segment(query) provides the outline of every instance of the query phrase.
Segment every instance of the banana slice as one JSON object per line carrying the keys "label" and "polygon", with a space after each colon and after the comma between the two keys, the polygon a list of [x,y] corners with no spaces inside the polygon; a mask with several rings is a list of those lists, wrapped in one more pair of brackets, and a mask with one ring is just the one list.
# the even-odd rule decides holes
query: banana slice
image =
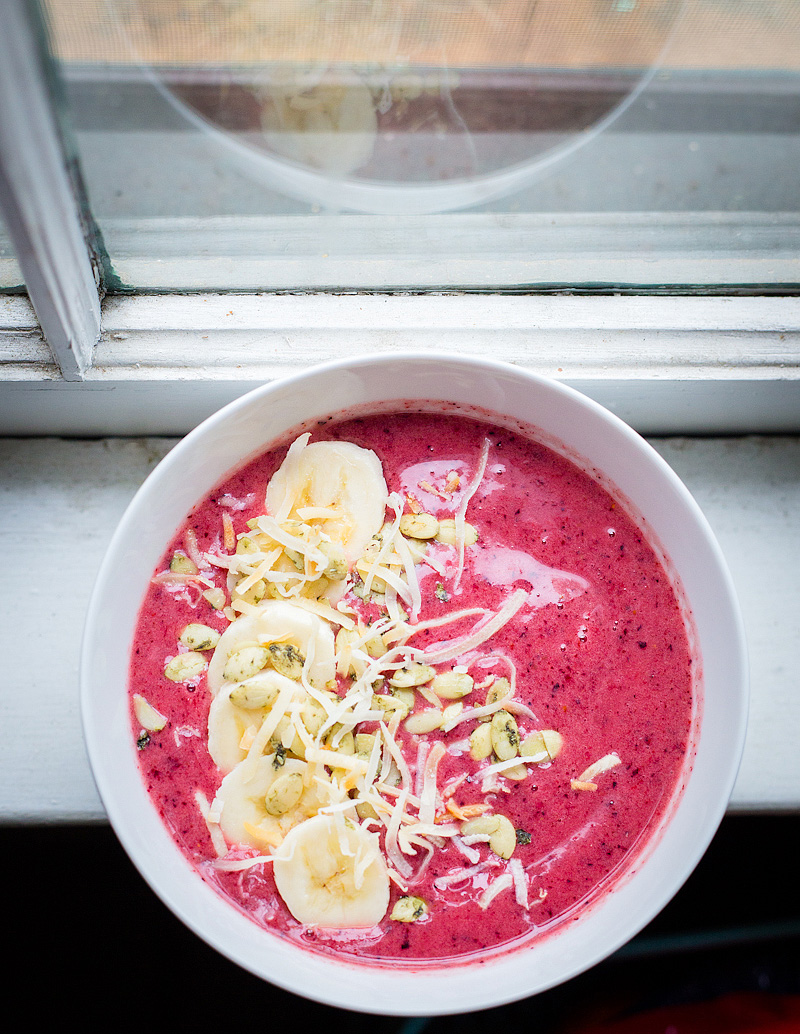
{"label": "banana slice", "polygon": [[267,600],[260,604],[256,613],[242,616],[232,622],[220,638],[208,667],[207,682],[210,691],[215,697],[225,683],[245,681],[257,673],[272,667],[272,656],[268,648],[271,643],[276,646],[275,658],[285,658],[288,647],[293,647],[306,663],[308,680],[314,688],[324,689],[335,677],[334,635],[331,626],[316,614],[283,600]]}
{"label": "banana slice", "polygon": [[283,758],[275,754],[260,756],[254,763],[247,761],[236,766],[222,781],[215,798],[213,808],[218,811],[220,828],[228,843],[270,850],[277,848],[291,829],[313,816],[325,802],[319,797],[307,763],[297,759]]}
{"label": "banana slice", "polygon": [[216,766],[224,773],[228,773],[243,760],[247,752],[243,742],[246,732],[250,729],[257,730],[283,689],[288,692],[288,701],[307,696],[303,687],[272,669],[268,669],[240,683],[225,683],[211,702],[208,720],[208,751]]}
{"label": "banana slice", "polygon": [[315,442],[309,444],[305,434],[292,445],[283,463],[270,480],[266,495],[266,509],[280,524],[289,519],[312,521],[343,548],[349,567],[360,556],[367,544],[383,525],[388,498],[388,492],[380,460],[375,453],[349,442]]}
{"label": "banana slice", "polygon": [[376,834],[327,814],[322,814],[292,827],[274,858],[274,875],[278,891],[295,919],[306,925],[332,929],[370,928],[378,924],[386,913],[389,902],[389,877]]}
{"label": "banana slice", "polygon": [[331,83],[314,84],[310,87],[299,83],[290,91],[285,86],[269,89],[268,95],[271,102],[263,105],[261,119],[267,141],[279,154],[334,175],[346,175],[365,164],[372,155],[377,133],[377,114],[371,92],[366,85],[355,83],[344,86]]}

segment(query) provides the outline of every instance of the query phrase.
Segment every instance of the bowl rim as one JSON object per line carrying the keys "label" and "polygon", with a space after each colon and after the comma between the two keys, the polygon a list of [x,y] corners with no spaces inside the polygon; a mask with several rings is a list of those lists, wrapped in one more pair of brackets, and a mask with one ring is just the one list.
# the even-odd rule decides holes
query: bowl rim
{"label": "bowl rim", "polygon": [[[453,1014],[498,1006],[542,991],[568,980],[606,958],[644,927],[677,892],[701,858],[725,814],[741,761],[746,733],[749,692],[745,630],[733,582],[719,543],[698,504],[674,471],[653,447],[624,421],[592,399],[562,382],[499,361],[434,352],[405,351],[333,360],[263,384],[222,407],[182,438],[151,472],[131,499],[111,538],[97,574],[86,616],[80,659],[80,710],[85,746],[95,784],[113,830],[141,875],[171,911],[203,940],[232,961],[265,980],[318,1002],[361,1012],[409,1016]],[[423,369],[508,378],[591,412],[640,455],[680,502],[694,523],[718,581],[730,627],[728,663],[736,675],[727,720],[726,743],[730,755],[720,771],[716,797],[706,804],[701,833],[692,830],[692,842],[682,853],[682,868],[661,879],[634,923],[617,907],[618,929],[601,948],[567,961],[555,959],[557,975],[547,972],[532,980],[521,960],[527,949],[500,952],[482,966],[508,977],[503,989],[488,995],[474,989],[460,971],[472,971],[472,966],[417,969],[356,965],[291,947],[243,916],[229,917],[232,935],[220,934],[224,921],[209,935],[207,915],[199,916],[193,902],[195,894],[205,898],[210,913],[217,908],[208,896],[223,900],[200,880],[188,879],[186,894],[178,901],[171,880],[181,867],[195,871],[170,839],[176,853],[165,870],[142,856],[142,846],[133,832],[124,799],[114,784],[100,738],[105,732],[96,725],[93,663],[117,557],[149,494],[203,442],[274,395],[294,390],[328,377],[411,363]],[[273,957],[266,963],[252,932],[269,938],[300,965],[275,972]],[[363,1002],[362,980],[366,973],[378,978],[383,989],[379,1007]],[[646,855],[658,850],[659,834],[635,861],[636,871],[646,870]],[[601,895],[600,911],[607,910],[617,891]],[[415,981],[414,1001],[409,999],[408,982],[412,973]],[[199,488],[198,502],[219,479]],[[252,455],[271,447],[272,435]],[[399,402],[403,392],[391,396]]]}

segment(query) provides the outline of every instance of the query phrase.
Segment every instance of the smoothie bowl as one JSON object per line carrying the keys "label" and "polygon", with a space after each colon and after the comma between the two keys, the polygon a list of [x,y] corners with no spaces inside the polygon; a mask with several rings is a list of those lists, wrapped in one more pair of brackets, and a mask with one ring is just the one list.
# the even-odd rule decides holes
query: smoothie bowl
{"label": "smoothie bowl", "polygon": [[569,388],[504,365],[447,356],[400,355],[329,364],[253,391],[207,420],[178,444],[142,485],[112,538],[90,605],[81,657],[82,716],[90,761],[110,823],[141,874],[178,917],[219,952],[266,981],[330,1005],[379,1014],[432,1015],[479,1010],[541,992],[587,969],[633,937],[672,898],[699,860],[724,814],[741,757],[748,707],[742,622],[720,549],[690,494],[652,448],[613,415]]}

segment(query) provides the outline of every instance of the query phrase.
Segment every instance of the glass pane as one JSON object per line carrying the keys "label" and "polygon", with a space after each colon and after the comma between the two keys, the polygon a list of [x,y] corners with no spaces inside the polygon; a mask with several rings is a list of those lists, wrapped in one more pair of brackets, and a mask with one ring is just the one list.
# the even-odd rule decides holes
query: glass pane
{"label": "glass pane", "polygon": [[0,210],[0,292],[7,293],[21,293],[24,289],[23,277],[15,255],[13,245],[7,231],[2,212]]}
{"label": "glass pane", "polygon": [[55,52],[67,87],[68,108],[93,209],[106,245],[111,288],[166,289],[437,288],[775,287],[799,283],[800,5],[791,0],[169,0],[46,0]]}

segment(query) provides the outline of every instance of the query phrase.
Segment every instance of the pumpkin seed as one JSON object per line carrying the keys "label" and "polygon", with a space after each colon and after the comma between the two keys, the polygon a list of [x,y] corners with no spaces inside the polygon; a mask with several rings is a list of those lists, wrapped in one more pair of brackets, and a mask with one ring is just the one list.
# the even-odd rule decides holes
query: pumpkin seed
{"label": "pumpkin seed", "polygon": [[563,737],[556,730],[541,730],[529,734],[522,742],[520,746],[520,755],[529,757],[543,756],[538,761],[543,762],[554,759],[560,752],[563,746]]}
{"label": "pumpkin seed", "polygon": [[232,704],[247,710],[253,710],[271,707],[277,698],[279,690],[271,679],[257,675],[235,685],[229,693],[229,699]]}
{"label": "pumpkin seed", "polygon": [[409,712],[413,709],[415,701],[414,689],[393,688],[392,695],[398,700],[407,708]]}
{"label": "pumpkin seed", "polygon": [[355,736],[355,748],[357,756],[367,758],[371,756],[376,739],[376,734],[358,733]]}
{"label": "pumpkin seed", "polygon": [[310,699],[306,702],[301,715],[301,719],[306,729],[312,737],[317,735],[327,718],[327,712],[323,705],[314,700]]}
{"label": "pumpkin seed", "polygon": [[491,723],[491,738],[493,750],[498,759],[502,761],[509,760],[518,755],[520,742],[518,727],[515,718],[507,711],[501,709],[493,715]]}
{"label": "pumpkin seed", "polygon": [[452,670],[436,675],[432,681],[431,688],[438,697],[448,699],[460,699],[473,691],[474,680],[468,673]]}
{"label": "pumpkin seed", "polygon": [[541,730],[545,748],[551,759],[556,758],[561,751],[563,746],[563,738],[561,734],[554,730]]}
{"label": "pumpkin seed", "polygon": [[305,573],[305,560],[304,555],[290,548],[286,547],[284,549],[284,554],[296,570],[301,573]]}
{"label": "pumpkin seed", "polygon": [[409,688],[426,684],[432,680],[436,674],[435,669],[428,665],[417,663],[413,663],[396,670],[388,681],[393,687],[404,688]]}
{"label": "pumpkin seed", "polygon": [[548,754],[543,736],[541,731],[534,731],[524,738],[520,745],[520,755],[526,757],[536,757],[543,755],[542,760],[546,760]]}
{"label": "pumpkin seed", "polygon": [[382,657],[387,653],[388,648],[382,637],[377,636],[365,642],[364,647],[368,655],[375,659]]}
{"label": "pumpkin seed", "polygon": [[462,701],[457,701],[443,708],[442,717],[442,724],[443,726],[458,717],[461,713],[463,711],[464,705]]}
{"label": "pumpkin seed", "polygon": [[[234,587],[234,593],[237,598],[251,604],[256,605],[268,595],[268,587],[266,583],[263,579],[259,579],[244,593],[240,593],[237,586]],[[244,577],[238,580],[240,583],[245,581]]]}
{"label": "pumpkin seed", "polygon": [[171,559],[170,564],[170,571],[174,573],[183,574],[198,574],[198,569],[195,563],[187,556],[181,553],[175,553]]}
{"label": "pumpkin seed", "polygon": [[220,638],[220,633],[214,629],[206,625],[198,623],[193,623],[184,627],[179,637],[181,643],[193,650],[202,651],[214,649]]}
{"label": "pumpkin seed", "polygon": [[216,587],[203,591],[202,595],[215,610],[222,610],[226,604],[226,597],[225,592],[221,587]]}
{"label": "pumpkin seed", "polygon": [[373,710],[382,710],[390,716],[399,712],[404,716],[410,712],[411,708],[405,702],[394,695],[381,694],[375,693],[372,698],[372,706]]}
{"label": "pumpkin seed", "polygon": [[[445,518],[439,521],[439,528],[436,536],[436,540],[444,544],[455,545],[457,542],[457,537],[456,522],[454,518]],[[476,528],[468,522],[464,522],[463,534],[465,547],[475,544],[478,539],[478,533]]]}
{"label": "pumpkin seed", "polygon": [[355,738],[353,733],[349,731],[345,733],[339,739],[339,732],[342,727],[337,725],[331,731],[326,738],[325,743],[326,748],[344,755],[352,756],[356,754]]}
{"label": "pumpkin seed", "polygon": [[[361,558],[356,563],[356,571],[364,583],[370,575],[372,564],[371,560]],[[378,576],[373,575],[370,580],[369,584],[371,593],[381,594],[385,594],[386,590],[386,582]],[[364,587],[362,585],[362,592]]]}
{"label": "pumpkin seed", "polygon": [[285,814],[297,805],[303,792],[303,778],[300,772],[290,772],[278,776],[270,785],[265,798],[265,807],[267,812],[275,817]]}
{"label": "pumpkin seed", "polygon": [[499,856],[506,859],[511,857],[517,844],[516,831],[513,825],[506,816],[499,814],[488,814],[464,822],[461,827],[462,834],[466,836],[487,836],[490,849]]}
{"label": "pumpkin seed", "polygon": [[485,702],[487,705],[496,703],[504,699],[511,694],[512,690],[511,684],[507,678],[502,677],[495,680],[488,689]]}
{"label": "pumpkin seed", "polygon": [[419,540],[429,540],[435,538],[439,530],[439,520],[430,513],[420,512],[422,513],[407,513],[402,516],[399,523],[399,531],[406,537]]}
{"label": "pumpkin seed", "polygon": [[421,898],[414,896],[406,896],[398,899],[394,906],[390,916],[391,920],[408,923],[417,921],[422,918],[427,914],[428,908],[427,903]]}
{"label": "pumpkin seed", "polygon": [[175,682],[188,682],[198,677],[206,667],[206,661],[202,653],[191,651],[176,655],[165,666],[164,673],[167,678]]}
{"label": "pumpkin seed", "polygon": [[405,721],[405,728],[409,733],[420,734],[431,732],[441,727],[444,719],[442,712],[433,708],[412,713]]}
{"label": "pumpkin seed", "polygon": [[167,718],[151,705],[144,697],[139,694],[134,694],[133,698],[134,710],[137,720],[143,729],[150,731],[159,731],[164,728],[167,722]]}
{"label": "pumpkin seed", "polygon": [[269,660],[273,668],[285,677],[295,680],[301,680],[305,658],[295,646],[289,643],[271,643],[268,648],[269,654]]}
{"label": "pumpkin seed", "polygon": [[489,757],[492,752],[491,723],[479,723],[470,735],[470,756],[477,761],[482,760]]}
{"label": "pumpkin seed", "polygon": [[223,670],[223,677],[226,681],[237,682],[243,682],[265,668],[269,661],[269,652],[266,647],[258,646],[246,646],[230,653]]}
{"label": "pumpkin seed", "polygon": [[346,578],[348,573],[348,568],[347,559],[344,550],[338,543],[332,542],[322,542],[319,546],[320,550],[327,559],[327,565],[323,573],[325,577],[333,581],[340,581]]}

